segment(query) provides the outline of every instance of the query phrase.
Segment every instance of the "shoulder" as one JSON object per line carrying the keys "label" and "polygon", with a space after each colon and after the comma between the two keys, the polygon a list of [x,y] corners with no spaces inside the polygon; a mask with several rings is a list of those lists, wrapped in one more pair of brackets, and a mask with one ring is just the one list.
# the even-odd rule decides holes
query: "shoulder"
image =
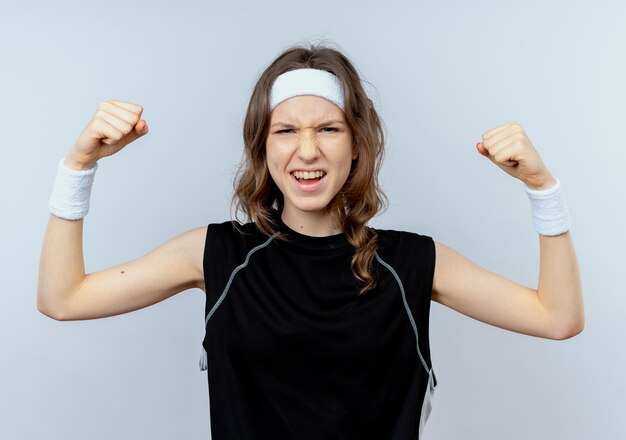
{"label": "shoulder", "polygon": [[255,245],[261,240],[265,241],[268,237],[263,235],[254,222],[242,223],[236,220],[225,220],[225,221],[208,224],[205,230],[205,245],[218,245],[219,242],[223,245],[238,245],[246,247]]}
{"label": "shoulder", "polygon": [[377,232],[378,240],[378,249],[384,250],[382,249],[395,248],[402,249],[416,247],[426,248],[430,247],[434,248],[434,239],[430,236],[410,231],[390,229],[379,229],[371,228]]}
{"label": "shoulder", "polygon": [[435,258],[435,243],[432,237],[428,235],[410,231],[390,229],[375,229],[378,235],[377,252],[380,258],[396,266],[405,266],[409,269],[417,264],[421,266],[429,267],[434,266]]}
{"label": "shoulder", "polygon": [[193,280],[193,286],[204,290],[204,280],[202,264],[207,226],[199,226],[180,233],[170,239],[160,247],[166,254],[175,258],[177,262],[182,263],[182,267],[189,278]]}
{"label": "shoulder", "polygon": [[205,257],[208,253],[226,254],[243,252],[249,247],[254,245],[260,239],[258,230],[253,222],[242,224],[234,219],[218,222],[210,223],[204,226],[195,227],[179,234],[171,239],[169,245],[178,252],[188,270],[192,271],[196,287],[205,291],[204,269]]}
{"label": "shoulder", "polygon": [[253,222],[242,223],[236,220],[228,220],[220,222],[209,223],[205,232],[203,261],[204,267],[208,264],[221,266],[231,264],[240,264],[243,258],[255,247],[267,241],[269,237],[260,231],[256,224]]}

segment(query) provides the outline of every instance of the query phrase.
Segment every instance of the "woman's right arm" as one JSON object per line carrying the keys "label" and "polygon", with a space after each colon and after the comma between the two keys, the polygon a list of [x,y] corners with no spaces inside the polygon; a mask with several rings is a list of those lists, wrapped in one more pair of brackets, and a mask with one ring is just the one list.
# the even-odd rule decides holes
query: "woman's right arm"
{"label": "woman's right arm", "polygon": [[[99,272],[85,274],[83,252],[83,219],[69,220],[51,214],[49,220],[41,253],[37,294],[37,306],[39,311],[53,319],[62,320],[93,319],[125,313],[153,304],[184,290],[194,287],[204,289],[204,280],[202,264],[206,227],[195,228],[169,240],[144,256]],[[101,158],[114,154],[130,143],[148,132],[146,122],[141,120],[142,106],[121,101],[110,100],[102,102],[64,161],[67,167],[77,170],[89,169]]]}
{"label": "woman's right arm", "polygon": [[85,274],[82,241],[83,220],[65,220],[51,214],[41,255],[37,296],[37,307],[40,312],[56,320],[83,320],[101,318],[126,313],[149,306],[190,288],[205,290],[202,263],[207,226],[191,229],[167,241],[148,253],[136,259],[93,273]]}

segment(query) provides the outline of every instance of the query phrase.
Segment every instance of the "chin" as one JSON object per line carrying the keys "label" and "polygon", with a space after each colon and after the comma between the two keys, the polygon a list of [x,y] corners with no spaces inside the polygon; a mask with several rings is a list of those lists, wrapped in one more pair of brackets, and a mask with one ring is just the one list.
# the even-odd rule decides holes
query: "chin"
{"label": "chin", "polygon": [[325,210],[331,200],[326,197],[321,197],[319,196],[306,198],[307,197],[301,197],[285,199],[286,204],[291,205],[294,209],[305,212],[314,212],[321,211]]}
{"label": "chin", "polygon": [[324,203],[292,203],[292,206],[296,209],[300,211],[307,212],[313,212],[324,211],[329,203],[322,204]]}

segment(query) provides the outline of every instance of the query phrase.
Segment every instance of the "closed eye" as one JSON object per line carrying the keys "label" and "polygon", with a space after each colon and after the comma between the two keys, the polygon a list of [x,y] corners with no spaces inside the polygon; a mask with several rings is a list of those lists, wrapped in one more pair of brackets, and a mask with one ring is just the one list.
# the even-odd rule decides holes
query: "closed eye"
{"label": "closed eye", "polygon": [[286,132],[293,131],[292,129],[281,129],[283,130],[279,130],[275,133],[281,134]]}
{"label": "closed eye", "polygon": [[324,127],[323,130],[331,130],[331,132],[335,132],[339,130],[338,129],[334,127]]}

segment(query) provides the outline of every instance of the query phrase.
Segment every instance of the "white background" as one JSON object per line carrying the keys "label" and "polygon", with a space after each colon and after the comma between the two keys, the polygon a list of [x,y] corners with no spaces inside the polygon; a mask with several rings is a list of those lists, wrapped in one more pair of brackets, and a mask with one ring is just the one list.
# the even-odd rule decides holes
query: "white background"
{"label": "white background", "polygon": [[538,280],[539,246],[523,184],[500,170],[474,148],[482,133],[511,120],[521,123],[551,172],[561,179],[573,221],[572,234],[581,269],[585,299],[586,327],[580,335],[562,342],[536,338],[489,326],[433,302],[431,316],[431,351],[438,382],[434,408],[424,432],[425,439],[626,439],[622,415],[626,404],[623,279],[625,231],[626,4],[616,1],[439,1],[196,2],[100,1],[0,2],[1,241],[0,250],[0,436],[4,439],[209,439],[209,405],[206,373],[197,368],[204,331],[204,295],[197,288],[136,312],[98,320],[57,322],[36,311],[36,293],[39,258],[49,214],[47,206],[59,159],[65,156],[103,99],[118,99],[141,104],[151,132],[115,155],[100,160],[84,230],[85,269],[90,273],[139,257],[170,238],[189,229],[230,218],[229,205],[233,176],[242,154],[242,123],[250,93],[259,73],[284,49],[295,44],[328,40],[350,57],[367,83],[366,88],[385,123],[389,142],[380,181],[391,202],[389,209],[371,222],[372,226],[417,231],[454,248],[483,267],[535,289]]}

